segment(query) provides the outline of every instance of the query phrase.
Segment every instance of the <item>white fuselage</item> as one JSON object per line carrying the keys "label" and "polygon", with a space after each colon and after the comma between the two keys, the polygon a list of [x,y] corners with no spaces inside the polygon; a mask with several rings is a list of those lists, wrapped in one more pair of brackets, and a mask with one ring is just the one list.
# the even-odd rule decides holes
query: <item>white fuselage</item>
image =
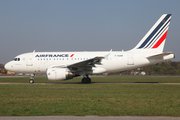
{"label": "white fuselage", "polygon": [[[15,60],[11,61],[6,64],[6,69],[11,71],[23,73],[46,73],[46,71],[49,67],[54,65],[59,66],[66,66],[70,64],[76,63],[93,58],[99,56],[103,56],[109,53],[109,51],[105,51],[107,52],[35,52],[22,54],[17,56]],[[101,64],[94,64],[96,65],[92,68],[103,68],[101,69],[96,70],[91,74],[108,73],[122,71],[131,69],[143,66],[160,62],[165,60],[167,58],[152,59],[150,60],[145,57],[149,55],[148,54],[147,52],[142,52],[134,51],[136,52],[130,51],[125,52],[121,51],[114,51],[109,54],[107,58],[102,59]],[[174,56],[170,56],[170,58],[172,59],[171,57],[175,57]],[[152,53],[148,53],[151,55],[152,55]]]}

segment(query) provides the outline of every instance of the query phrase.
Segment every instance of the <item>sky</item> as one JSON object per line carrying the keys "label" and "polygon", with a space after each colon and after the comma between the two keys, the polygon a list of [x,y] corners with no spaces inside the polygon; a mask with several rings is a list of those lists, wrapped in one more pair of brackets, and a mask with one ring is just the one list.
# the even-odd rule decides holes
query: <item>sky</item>
{"label": "sky", "polygon": [[55,51],[108,51],[111,49],[114,51],[129,50],[136,46],[138,43],[160,17],[163,14],[172,14],[172,17],[165,45],[164,52],[174,52],[176,58],[172,61],[180,61],[180,23],[180,0],[0,0],[0,63],[4,64],[11,60],[16,56],[23,53],[32,52],[34,49],[36,52]]}

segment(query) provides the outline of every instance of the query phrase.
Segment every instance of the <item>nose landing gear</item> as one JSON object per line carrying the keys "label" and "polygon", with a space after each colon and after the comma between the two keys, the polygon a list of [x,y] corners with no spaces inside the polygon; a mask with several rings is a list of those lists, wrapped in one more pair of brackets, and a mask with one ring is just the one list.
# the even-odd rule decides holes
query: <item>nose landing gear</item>
{"label": "nose landing gear", "polygon": [[34,80],[33,79],[30,79],[29,83],[32,83],[30,84],[34,83]]}
{"label": "nose landing gear", "polygon": [[31,76],[29,82],[29,83],[33,84],[31,83],[34,83],[34,78],[35,74],[31,74]]}

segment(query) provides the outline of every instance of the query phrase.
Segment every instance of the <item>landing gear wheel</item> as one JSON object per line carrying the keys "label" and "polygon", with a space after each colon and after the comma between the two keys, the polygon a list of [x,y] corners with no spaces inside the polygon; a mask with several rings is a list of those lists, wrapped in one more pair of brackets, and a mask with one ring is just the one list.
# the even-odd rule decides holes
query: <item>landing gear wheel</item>
{"label": "landing gear wheel", "polygon": [[89,78],[87,78],[87,83],[91,83],[91,79]]}
{"label": "landing gear wheel", "polygon": [[31,74],[29,83],[32,83],[30,84],[34,83],[34,78],[35,74]]}
{"label": "landing gear wheel", "polygon": [[89,78],[83,78],[82,81],[83,84],[90,83],[91,83],[91,79]]}
{"label": "landing gear wheel", "polygon": [[34,80],[32,79],[28,82],[32,84],[33,82],[34,84]]}
{"label": "landing gear wheel", "polygon": [[87,79],[85,78],[83,78],[82,81],[83,84],[86,84],[87,83]]}

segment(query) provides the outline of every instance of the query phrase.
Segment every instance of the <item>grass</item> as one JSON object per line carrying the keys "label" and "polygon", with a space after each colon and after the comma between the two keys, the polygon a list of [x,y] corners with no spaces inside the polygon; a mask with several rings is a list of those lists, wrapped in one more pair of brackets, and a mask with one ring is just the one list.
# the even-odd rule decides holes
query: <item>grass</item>
{"label": "grass", "polygon": [[[75,115],[79,116],[90,115],[120,115],[143,116],[180,116],[180,85],[167,85],[157,84],[43,84],[45,85],[37,84],[17,84],[15,85],[10,84],[6,85],[0,85],[0,116],[27,116],[52,115]],[[119,78],[107,77],[104,78],[98,77],[96,78],[92,78],[92,81],[97,82],[111,82],[115,81],[122,82],[140,82],[144,81],[149,82],[161,82],[165,81],[170,82],[180,81],[180,78],[150,77],[147,78],[143,77],[138,78],[128,77]],[[16,82],[24,81],[28,82],[29,78],[3,78],[7,81],[11,81]],[[46,78],[36,78],[37,82],[46,82]],[[76,78],[75,81],[80,82],[80,78]],[[2,78],[0,78],[0,82],[3,82]]]}
{"label": "grass", "polygon": [[[158,77],[154,76],[156,77],[91,77],[92,81],[93,82],[98,83],[102,82],[103,83],[148,83],[146,82],[151,83],[180,83],[180,77]],[[83,77],[79,77],[72,79],[68,80],[52,81],[47,80],[47,78],[45,77],[35,77],[34,81],[36,82],[34,83],[54,83],[52,82],[59,83],[63,82],[70,83],[75,82],[80,83],[82,78]],[[28,83],[30,78],[28,77],[0,77],[0,84],[1,82],[8,83]]]}

